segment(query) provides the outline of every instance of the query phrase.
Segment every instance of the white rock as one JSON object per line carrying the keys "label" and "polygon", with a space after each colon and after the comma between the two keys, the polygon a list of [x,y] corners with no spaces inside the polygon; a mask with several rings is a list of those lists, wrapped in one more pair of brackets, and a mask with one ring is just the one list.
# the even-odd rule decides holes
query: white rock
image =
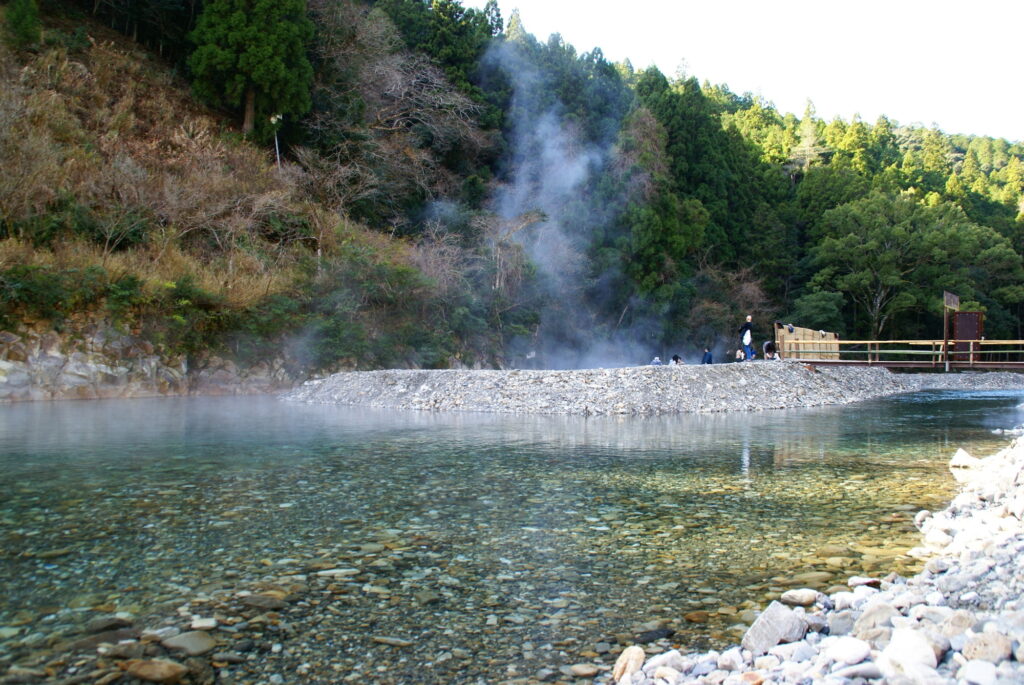
{"label": "white rock", "polygon": [[668,666],[660,666],[655,670],[653,675],[655,679],[661,679],[673,684],[680,677],[681,673],[677,670]]}
{"label": "white rock", "polygon": [[357,569],[349,568],[333,568],[335,569],[330,569],[318,571],[316,575],[323,577],[341,577],[358,575],[361,572]]}
{"label": "white rock", "polygon": [[732,648],[724,652],[718,657],[717,664],[718,669],[729,671],[736,671],[741,669],[744,665],[744,661],[740,648]]}
{"label": "white rock", "polygon": [[838,669],[829,675],[835,678],[852,678],[876,679],[882,677],[882,673],[878,665],[873,662],[868,661]]}
{"label": "white rock", "polygon": [[848,665],[852,665],[857,664],[867,659],[870,654],[871,648],[867,642],[853,637],[846,636],[837,639],[826,647],[824,651],[828,658],[835,662]]}
{"label": "white rock", "polygon": [[760,655],[781,642],[791,642],[801,639],[806,631],[806,624],[799,615],[778,601],[773,601],[758,617],[744,635],[741,643],[744,648],[750,650],[753,655]]}
{"label": "white rock", "polygon": [[813,605],[817,601],[818,591],[807,588],[789,590],[783,593],[780,598],[781,603],[791,606],[801,606],[805,607]]}
{"label": "white rock", "polygon": [[973,457],[963,449],[959,448],[949,462],[949,468],[954,477],[957,481],[962,483],[972,480],[976,475],[975,471],[980,468],[982,464],[982,460]]}
{"label": "white rock", "polygon": [[937,527],[932,527],[926,534],[924,538],[925,545],[936,550],[943,550],[953,542],[953,537]]}
{"label": "white rock", "polygon": [[650,673],[663,666],[669,667],[679,671],[683,671],[687,670],[687,662],[678,650],[673,649],[652,657],[644,664],[643,669],[645,673]]}
{"label": "white rock", "polygon": [[854,608],[858,601],[858,596],[852,592],[841,591],[830,595],[836,611],[841,611],[847,609]]}
{"label": "white rock", "polygon": [[982,660],[971,660],[961,667],[957,673],[957,677],[960,681],[969,685],[995,685],[997,678],[997,670],[995,665],[990,662]]}
{"label": "white rock", "polygon": [[893,630],[890,641],[880,656],[877,662],[887,677],[894,677],[905,674],[909,676],[914,673],[924,672],[919,668],[934,669],[937,664],[936,655],[931,645],[925,636],[919,632],[908,628],[899,628]]}

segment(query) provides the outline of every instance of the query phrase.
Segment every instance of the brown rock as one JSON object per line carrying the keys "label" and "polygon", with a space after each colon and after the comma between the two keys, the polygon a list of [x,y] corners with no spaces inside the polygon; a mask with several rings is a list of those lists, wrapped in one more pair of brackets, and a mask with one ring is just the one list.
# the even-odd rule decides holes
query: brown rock
{"label": "brown rock", "polygon": [[765,679],[763,675],[755,671],[750,671],[743,673],[740,677],[741,681],[750,685],[761,685]]}
{"label": "brown rock", "polygon": [[241,600],[243,604],[250,607],[266,610],[279,610],[284,608],[288,605],[282,599],[260,594],[248,595]]}
{"label": "brown rock", "polygon": [[131,675],[145,681],[169,684],[177,683],[189,670],[183,665],[173,661],[161,659],[153,660],[134,660],[125,663],[126,671]]}
{"label": "brown rock", "polygon": [[1010,639],[1001,633],[991,631],[987,631],[970,638],[963,647],[962,653],[969,660],[979,659],[996,664],[1009,659],[1012,651],[1012,644]]}

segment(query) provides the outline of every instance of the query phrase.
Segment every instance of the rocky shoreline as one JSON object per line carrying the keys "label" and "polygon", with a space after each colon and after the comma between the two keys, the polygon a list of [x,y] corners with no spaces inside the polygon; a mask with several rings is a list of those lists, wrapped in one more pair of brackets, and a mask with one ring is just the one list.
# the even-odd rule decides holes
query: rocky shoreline
{"label": "rocky shoreline", "polygon": [[247,395],[277,393],[294,386],[298,380],[283,358],[242,367],[230,360],[212,356],[190,363],[185,355],[164,355],[150,342],[141,337],[124,333],[106,325],[92,323],[73,327],[62,334],[48,329],[22,329],[17,332],[0,331],[0,403],[76,399],[141,398],[195,395]]}
{"label": "rocky shoreline", "polygon": [[928,560],[924,571],[913,577],[850,577],[846,586],[822,592],[812,587],[789,590],[765,609],[744,634],[741,644],[723,651],[687,654],[672,649],[651,655],[638,645],[626,648],[612,667],[591,663],[573,665],[573,673],[598,676],[595,682],[639,685],[801,683],[888,683],[993,685],[1024,682],[1024,573],[1020,560],[1024,544],[1024,440],[1015,440],[1010,446],[985,459],[976,459],[960,449],[949,462],[950,469],[963,488],[946,510],[935,513],[920,511],[915,520],[923,535],[923,544],[913,552]]}
{"label": "rocky shoreline", "polygon": [[925,389],[983,389],[1024,388],[1024,375],[1007,373],[895,374],[883,368],[814,366],[795,362],[756,362],[698,366],[672,366],[550,371],[534,370],[393,370],[338,373],[323,379],[311,380],[283,395],[283,399],[303,402],[418,410],[581,415],[644,415],[749,411],[842,404]]}

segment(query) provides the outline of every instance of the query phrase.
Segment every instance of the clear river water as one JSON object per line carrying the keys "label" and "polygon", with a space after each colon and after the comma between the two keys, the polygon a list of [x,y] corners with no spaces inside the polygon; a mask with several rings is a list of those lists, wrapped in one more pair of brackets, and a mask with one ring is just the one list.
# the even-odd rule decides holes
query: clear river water
{"label": "clear river water", "polygon": [[[673,630],[672,643],[695,649],[735,642],[751,611],[793,586],[828,588],[855,574],[913,573],[919,563],[904,554],[919,541],[911,521],[916,510],[943,508],[955,489],[945,465],[958,446],[984,457],[1008,442],[991,431],[1022,423],[1021,392],[927,392],[846,406],[746,414],[610,418],[418,413],[285,403],[269,398],[197,398],[19,404],[0,407],[0,656],[68,634],[97,612],[127,611],[138,617],[176,616],[181,605],[202,616],[204,598],[291,578],[312,588],[271,643],[286,638],[284,650],[266,653],[286,672],[301,666],[310,674],[391,669],[395,681],[513,677],[549,666],[602,658],[609,646],[660,626]],[[407,641],[403,649],[373,641],[375,635]],[[345,571],[325,579],[316,572],[341,568]]]}

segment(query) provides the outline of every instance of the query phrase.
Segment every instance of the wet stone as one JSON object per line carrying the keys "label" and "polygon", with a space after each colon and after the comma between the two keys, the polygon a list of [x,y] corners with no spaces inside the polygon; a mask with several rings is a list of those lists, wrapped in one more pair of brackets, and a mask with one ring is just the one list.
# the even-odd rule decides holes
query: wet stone
{"label": "wet stone", "polygon": [[205,631],[191,631],[163,640],[161,644],[169,650],[179,650],[191,656],[195,656],[207,653],[212,650],[217,646],[217,642],[210,634]]}

